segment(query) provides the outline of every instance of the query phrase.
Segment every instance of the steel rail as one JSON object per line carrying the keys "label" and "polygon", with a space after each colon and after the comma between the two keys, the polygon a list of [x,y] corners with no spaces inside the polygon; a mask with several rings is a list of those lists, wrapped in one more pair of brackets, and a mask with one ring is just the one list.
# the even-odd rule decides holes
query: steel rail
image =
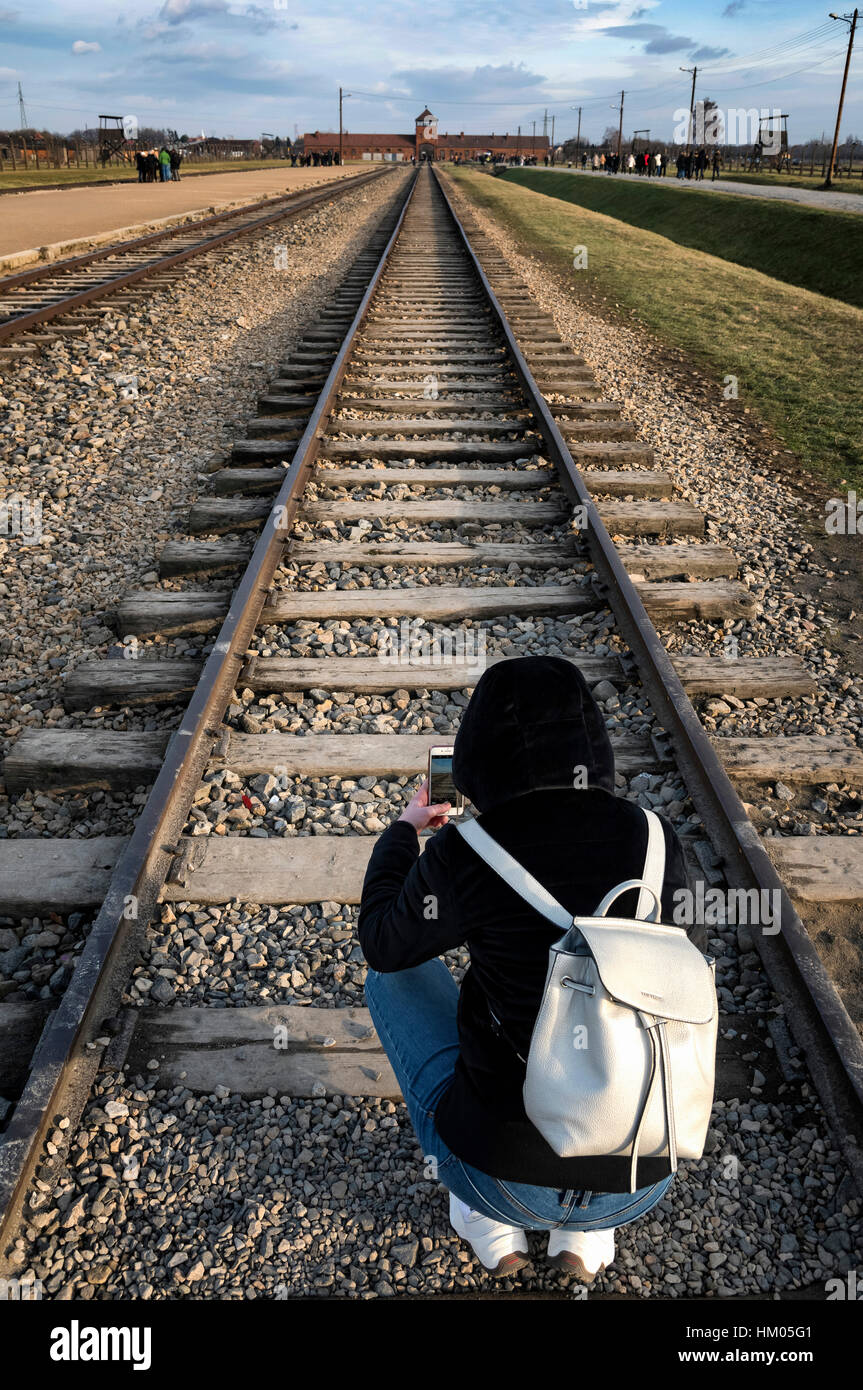
{"label": "steel rail", "polygon": [[12,1228],[39,1157],[40,1143],[56,1112],[70,1113],[76,1093],[82,1105],[99,1063],[102,1049],[92,1046],[117,1003],[125,978],[123,971],[133,959],[164,882],[169,878],[188,810],[219,733],[218,726],[245,661],[245,651],[254,632],[324,434],[324,426],[335,405],[348,362],[403,224],[417,181],[416,171],[406,191],[404,204],[324,384],[237,589],[178,729],[172,735],[161,769],[130,838],[113,871],[107,893],[70,982],[54,1014],[47,1021],[32,1061],[31,1071],[6,1132],[0,1138],[0,1269]]}
{"label": "steel rail", "polygon": [[715,841],[722,847],[726,868],[754,888],[781,894],[781,928],[772,936],[759,931],[753,935],[770,982],[787,1005],[789,1025],[807,1060],[812,1079],[859,1186],[863,1187],[863,1042],[817,952],[814,945],[710,741],[573,460],[559,428],[521,350],[511,326],[436,170],[434,175],[505,338],[549,452],[568,494],[586,509],[588,544],[614,614],[632,651],[656,713],[671,738],[692,799]]}
{"label": "steel rail", "polygon": [[6,290],[23,287],[49,276],[67,273],[100,260],[123,255],[159,241],[193,234],[198,230],[269,208],[262,216],[213,236],[181,251],[167,254],[155,261],[64,297],[56,302],[0,322],[0,343],[54,318],[67,314],[91,302],[229,242],[284,220],[334,197],[341,197],[398,167],[390,164],[383,169],[329,183],[311,193],[298,195],[287,203],[284,198],[266,200],[121,243],[0,280],[0,296]]}

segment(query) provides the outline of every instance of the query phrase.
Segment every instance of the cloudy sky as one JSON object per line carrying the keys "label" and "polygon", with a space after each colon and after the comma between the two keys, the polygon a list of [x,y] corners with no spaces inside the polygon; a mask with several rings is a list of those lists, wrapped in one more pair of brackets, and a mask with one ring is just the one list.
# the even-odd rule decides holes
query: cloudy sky
{"label": "cloudy sky", "polygon": [[[625,88],[624,130],[649,127],[655,136],[670,138],[678,109],[688,106],[690,78],[679,69],[698,66],[698,97],[710,97],[722,106],[788,111],[791,142],[832,131],[847,41],[847,24],[830,20],[826,7],[799,0],[474,0],[162,0],[28,0],[0,0],[0,128],[18,126],[17,83],[22,82],[30,125],[60,131],[95,124],[98,113],[135,114],[141,123],[176,128],[180,133],[255,136],[264,131],[287,135],[338,126],[338,84],[353,94],[345,102],[345,125],[357,131],[410,131],[415,114],[427,103],[439,118],[441,132],[527,132],[546,110],[556,116],[555,138],[575,134],[578,104],[583,108],[582,133],[596,140],[617,118],[611,108]],[[863,134],[862,52],[854,55],[841,134]]]}

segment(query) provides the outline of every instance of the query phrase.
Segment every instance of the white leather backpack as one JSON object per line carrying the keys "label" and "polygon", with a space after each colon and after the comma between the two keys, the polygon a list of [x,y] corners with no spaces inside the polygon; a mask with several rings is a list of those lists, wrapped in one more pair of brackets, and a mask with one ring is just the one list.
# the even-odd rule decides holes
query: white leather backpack
{"label": "white leather backpack", "polygon": [[[473,819],[457,827],[466,841],[521,897],[564,931],[550,949],[548,974],[529,1049],[523,1093],[526,1114],[558,1156],[629,1156],[631,1192],[636,1190],[637,1158],[667,1156],[670,1173],[677,1170],[678,1158],[699,1158],[703,1151],[713,1099],[718,1014],[713,962],[706,959],[681,929],[659,923],[665,867],[665,841],[661,822],[648,811],[648,842],[642,878],[624,881],[604,896],[592,917],[574,917]],[[627,890],[640,888],[635,919],[607,915],[615,900]]]}

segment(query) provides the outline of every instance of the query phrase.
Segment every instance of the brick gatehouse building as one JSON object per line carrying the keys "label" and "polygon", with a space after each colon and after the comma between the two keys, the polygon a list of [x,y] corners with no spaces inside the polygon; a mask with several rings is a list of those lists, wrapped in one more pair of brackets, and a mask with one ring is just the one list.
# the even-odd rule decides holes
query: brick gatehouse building
{"label": "brick gatehouse building", "polygon": [[[437,119],[427,107],[416,117],[414,132],[410,134],[359,134],[345,130],[341,136],[344,161],[362,159],[403,161],[471,159],[488,154],[506,159],[522,156],[542,159],[549,153],[550,143],[547,136],[508,134],[475,135],[439,133]],[[304,154],[337,154],[339,146],[338,132],[316,132],[304,135]]]}

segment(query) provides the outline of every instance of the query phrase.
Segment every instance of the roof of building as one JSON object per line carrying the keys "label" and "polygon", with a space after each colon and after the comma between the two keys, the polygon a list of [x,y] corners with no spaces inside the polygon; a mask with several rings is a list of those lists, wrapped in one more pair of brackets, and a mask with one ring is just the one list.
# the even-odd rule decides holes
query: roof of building
{"label": "roof of building", "polygon": [[[343,143],[353,145],[362,144],[370,148],[375,146],[394,147],[405,147],[413,150],[415,146],[415,134],[389,133],[355,133],[345,130],[342,135]],[[307,145],[319,145],[329,148],[338,146],[339,136],[337,132],[314,132],[305,134],[304,139]]]}
{"label": "roof of building", "polygon": [[[461,133],[454,135],[438,132],[437,144],[451,148],[501,148],[524,152],[539,149],[547,149],[550,144],[549,136],[479,134],[475,135]],[[356,133],[344,131],[342,137],[343,143],[352,147],[362,145],[368,149],[381,148],[415,148],[416,133]],[[337,132],[306,132],[304,139],[307,148],[319,147],[334,148],[338,145],[339,136]]]}
{"label": "roof of building", "polygon": [[524,150],[549,147],[549,136],[513,135],[497,135],[493,134],[471,135],[462,134],[452,135],[438,133],[438,142],[443,145],[462,148],[479,146],[500,147],[518,150]]}

